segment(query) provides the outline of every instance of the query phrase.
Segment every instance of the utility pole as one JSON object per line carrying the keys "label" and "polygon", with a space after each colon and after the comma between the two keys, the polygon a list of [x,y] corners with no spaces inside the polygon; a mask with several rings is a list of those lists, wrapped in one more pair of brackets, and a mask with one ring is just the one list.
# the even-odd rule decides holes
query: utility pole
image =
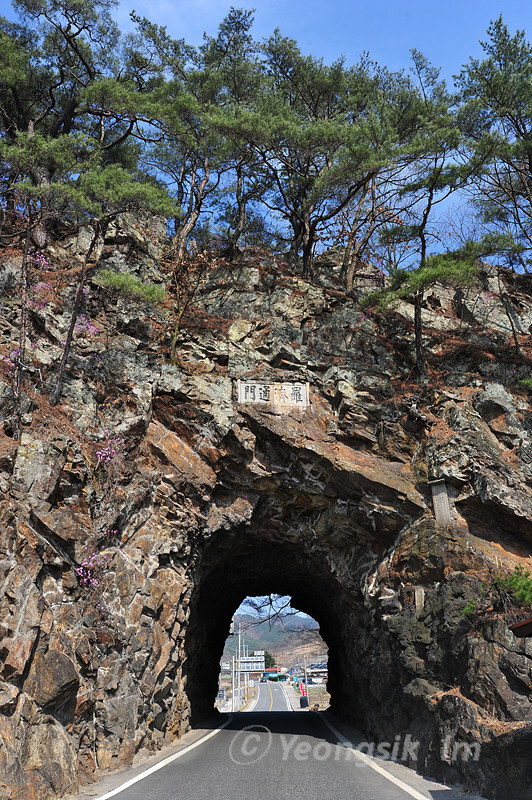
{"label": "utility pole", "polygon": [[231,703],[231,711],[234,712],[235,710],[235,657],[233,654],[232,658],[231,681],[232,686]]}
{"label": "utility pole", "polygon": [[238,707],[240,710],[241,702],[241,624],[239,621],[238,634],[238,651],[237,674],[237,683],[238,703]]}
{"label": "utility pole", "polygon": [[[247,672],[248,665],[244,674],[244,699],[246,702],[248,697],[249,681],[249,676]],[[244,642],[243,646],[244,656],[246,660],[249,655],[249,646]],[[245,663],[248,664],[248,662]]]}
{"label": "utility pole", "polygon": [[306,693],[307,703],[307,708],[311,707],[310,706],[308,689],[307,672],[306,656],[304,656],[304,681]]}

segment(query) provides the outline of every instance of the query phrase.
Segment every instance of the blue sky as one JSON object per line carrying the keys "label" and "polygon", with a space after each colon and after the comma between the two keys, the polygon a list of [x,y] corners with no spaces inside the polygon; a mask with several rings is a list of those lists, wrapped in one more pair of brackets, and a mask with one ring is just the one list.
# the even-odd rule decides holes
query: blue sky
{"label": "blue sky", "polygon": [[[355,63],[362,52],[367,49],[373,58],[392,69],[408,68],[411,48],[421,50],[434,65],[442,68],[442,76],[449,80],[471,56],[482,55],[478,40],[484,38],[489,21],[498,17],[501,12],[510,30],[524,29],[532,39],[532,6],[528,0],[447,0],[438,4],[427,0],[366,0],[360,2],[345,0],[256,0],[250,3],[221,0],[122,0],[113,14],[124,30],[130,27],[129,14],[133,9],[139,14],[167,27],[169,32],[178,39],[182,37],[192,44],[200,44],[204,30],[213,35],[231,5],[256,9],[254,32],[257,39],[267,36],[278,26],[284,35],[296,39],[304,52],[323,57],[328,63],[343,54],[350,64]],[[0,14],[14,17],[9,0],[0,0]]]}
{"label": "blue sky", "polygon": [[449,79],[471,55],[476,56],[482,54],[478,41],[483,38],[490,21],[501,13],[510,30],[524,29],[532,39],[532,6],[529,0],[470,0],[446,0],[440,3],[427,0],[365,0],[361,2],[342,0],[258,0],[248,3],[211,0],[122,0],[116,17],[123,27],[127,26],[129,12],[133,7],[137,13],[167,27],[169,32],[177,38],[183,37],[192,44],[199,44],[204,30],[213,35],[219,23],[231,6],[256,9],[254,32],[257,38],[269,35],[277,25],[283,34],[297,40],[303,51],[330,61],[343,54],[349,63],[355,63],[362,52],[367,49],[373,58],[393,69],[408,67],[411,47],[421,50],[433,64],[442,68],[442,76]]}
{"label": "blue sky", "polygon": [[[279,612],[282,616],[291,615],[295,612],[297,616],[307,617],[307,615],[294,608],[289,605],[290,596],[280,596],[274,595],[271,611],[269,607],[268,596],[249,596],[244,600],[235,613],[241,615],[261,616],[263,618],[267,618],[269,613]],[[252,605],[248,605],[248,600],[254,601],[263,605],[264,611],[259,615]]]}

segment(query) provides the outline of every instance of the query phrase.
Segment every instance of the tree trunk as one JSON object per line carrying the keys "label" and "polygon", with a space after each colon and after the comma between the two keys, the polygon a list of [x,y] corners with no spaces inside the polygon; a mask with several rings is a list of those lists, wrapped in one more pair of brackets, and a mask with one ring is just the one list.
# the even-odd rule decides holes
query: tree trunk
{"label": "tree trunk", "polygon": [[173,243],[175,251],[177,264],[181,264],[184,258],[188,237],[194,228],[199,217],[200,211],[199,209],[195,208],[180,227],[174,236]]}
{"label": "tree trunk", "polygon": [[236,193],[237,211],[237,217],[235,229],[229,238],[228,245],[225,252],[226,257],[231,260],[235,257],[238,252],[238,242],[244,231],[246,220],[246,203],[243,190],[243,177],[241,164],[236,167],[237,177]]}
{"label": "tree trunk", "polygon": [[306,277],[310,276],[312,271],[312,264],[315,230],[315,226],[311,224],[310,213],[305,211],[301,219],[301,223],[299,247],[302,251],[302,275]]}
{"label": "tree trunk", "polygon": [[4,223],[8,233],[14,233],[17,229],[17,215],[16,198],[13,186],[16,179],[16,175],[11,170],[9,173],[9,177],[6,183],[6,188],[4,194],[5,203],[4,216]]}
{"label": "tree trunk", "polygon": [[[37,224],[33,226],[32,233],[32,238],[35,245],[39,250],[43,250],[47,245],[49,238],[49,232],[53,219],[57,219],[57,215],[49,192],[44,192],[39,196],[40,207],[39,220]],[[50,183],[51,178],[49,170],[43,167],[39,167],[31,177],[36,186],[40,188]]]}
{"label": "tree trunk", "polygon": [[371,184],[371,191],[372,205],[369,229],[363,237],[356,238],[356,234],[361,229],[362,223],[362,215],[364,208],[364,204],[369,190],[368,185],[365,186],[356,207],[346,244],[342,265],[341,275],[345,277],[347,294],[353,290],[354,278],[360,259],[360,253],[367,244],[373,232],[376,223],[375,200],[375,178],[373,178]]}
{"label": "tree trunk", "polygon": [[521,355],[521,351],[517,335],[517,333],[513,317],[514,309],[510,299],[506,293],[501,293],[501,299],[502,303],[505,309],[505,312],[510,324],[516,352],[519,355]]}
{"label": "tree trunk", "polygon": [[508,295],[504,290],[501,284],[501,275],[498,271],[497,278],[500,298],[502,303],[511,328],[515,347],[517,355],[521,355],[521,351],[518,339],[513,315],[515,312],[511,301]]}
{"label": "tree trunk", "polygon": [[[359,255],[362,245],[362,241],[357,241],[347,245],[345,255],[349,254],[346,267],[346,292],[348,293],[352,292],[354,284],[354,279],[360,259],[359,260]],[[346,260],[344,256],[344,264],[346,264]],[[349,252],[347,249],[349,246]]]}
{"label": "tree trunk", "polygon": [[311,232],[305,232],[305,237],[303,245],[302,276],[307,277],[311,276],[312,272],[313,252],[314,238]]}
{"label": "tree trunk", "polygon": [[[415,292],[414,299],[415,315],[414,319],[416,362],[416,368],[420,377],[424,377],[427,375],[426,370],[423,343],[422,310],[422,306],[424,295],[424,289],[420,288]],[[427,252],[427,247],[426,228],[432,205],[434,190],[431,186],[429,194],[422,216],[422,221],[419,229],[420,249],[420,269],[424,268],[426,264]]]}
{"label": "tree trunk", "polygon": [[189,201],[185,220],[174,235],[172,243],[178,266],[182,263],[185,254],[187,241],[188,237],[194,228],[199,217],[205,197],[205,191],[210,178],[210,173],[207,159],[204,160],[204,174],[202,179],[198,185],[196,185],[197,173],[196,165],[192,173]]}
{"label": "tree trunk", "polygon": [[294,234],[288,254],[288,262],[291,268],[296,272],[299,261],[299,254],[303,240],[303,226],[301,220],[293,217],[290,221]]}

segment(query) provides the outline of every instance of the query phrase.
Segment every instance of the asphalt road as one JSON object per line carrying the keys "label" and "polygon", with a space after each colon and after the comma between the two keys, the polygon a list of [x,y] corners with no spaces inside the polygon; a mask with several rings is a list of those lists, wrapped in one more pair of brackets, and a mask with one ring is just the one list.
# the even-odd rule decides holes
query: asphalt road
{"label": "asphalt road", "polygon": [[258,684],[259,692],[257,703],[253,708],[253,712],[288,711],[292,711],[288,705],[285,695],[280,683],[268,681],[267,682]]}
{"label": "asphalt road", "polygon": [[404,767],[401,779],[393,777],[394,764],[383,770],[383,761],[376,759],[373,768],[343,743],[336,732],[330,729],[324,720],[324,715],[307,711],[289,711],[281,685],[269,682],[261,685],[257,705],[253,711],[228,715],[224,728],[208,738],[182,751],[176,759],[131,786],[100,795],[99,800],[108,800],[111,796],[121,800],[229,800],[407,800],[411,799],[451,800],[452,793],[437,784],[429,791],[405,787],[403,772],[412,775],[412,787],[422,778]]}

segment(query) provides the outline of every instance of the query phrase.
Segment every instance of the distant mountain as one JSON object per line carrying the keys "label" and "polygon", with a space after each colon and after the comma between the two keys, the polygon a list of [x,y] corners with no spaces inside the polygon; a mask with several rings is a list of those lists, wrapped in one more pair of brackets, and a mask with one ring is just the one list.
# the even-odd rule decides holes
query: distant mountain
{"label": "distant mountain", "polygon": [[284,639],[279,640],[270,650],[277,664],[282,667],[290,667],[296,664],[310,664],[316,662],[320,662],[328,660],[328,647],[319,634],[319,629],[303,631],[291,634]]}
{"label": "distant mountain", "polygon": [[291,645],[298,646],[304,643],[309,638],[325,647],[318,632],[319,627],[315,620],[310,617],[299,615],[288,616],[282,619],[275,618],[271,620],[259,621],[257,617],[247,614],[235,615],[235,633],[227,639],[224,654],[224,661],[236,654],[238,647],[238,636],[239,624],[241,631],[241,646],[247,648],[250,654],[255,650],[268,650],[275,656],[289,650]]}

